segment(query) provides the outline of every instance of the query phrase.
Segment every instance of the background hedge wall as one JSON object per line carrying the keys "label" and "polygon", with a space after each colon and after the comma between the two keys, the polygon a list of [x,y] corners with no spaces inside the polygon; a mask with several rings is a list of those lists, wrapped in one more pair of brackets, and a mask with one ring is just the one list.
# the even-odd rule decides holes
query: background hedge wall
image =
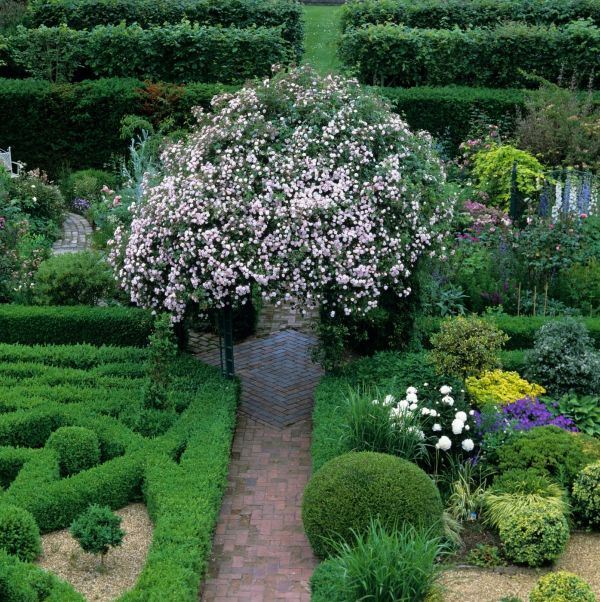
{"label": "background hedge wall", "polygon": [[27,164],[30,168],[39,167],[54,176],[64,167],[78,168],[91,167],[101,168],[116,154],[124,153],[129,143],[119,137],[121,119],[128,114],[144,115],[154,122],[168,116],[175,116],[177,127],[192,119],[190,108],[197,105],[208,109],[214,95],[233,88],[217,84],[190,84],[186,86],[158,86],[131,79],[112,78],[73,84],[55,84],[45,81],[0,79],[0,104],[2,111],[0,122],[0,139],[5,146],[12,146],[14,158]]}
{"label": "background hedge wall", "polygon": [[[511,338],[504,347],[508,350],[514,350],[527,349],[533,347],[536,333],[544,324],[557,318],[534,316],[499,316],[493,318],[494,323]],[[438,332],[442,318],[426,317],[420,317],[417,322],[415,330],[418,334],[420,343],[426,348],[430,347],[429,342],[431,335]],[[600,318],[581,318],[587,328],[597,349],[600,349]],[[511,356],[511,361],[517,362],[522,361],[516,356]]]}
{"label": "background hedge wall", "polygon": [[45,307],[10,305],[0,305],[0,342],[5,343],[38,344],[65,344],[88,343],[96,345],[145,346],[152,331],[154,321],[150,312],[134,308],[116,307],[101,308],[78,306],[60,307],[62,306]]}
{"label": "background hedge wall", "polygon": [[574,72],[579,77],[581,86],[588,86],[589,75],[600,65],[600,29],[584,21],[576,21],[564,26],[532,26],[516,23],[501,25],[495,28],[453,29],[415,29],[393,24],[375,25],[348,30],[342,36],[340,44],[340,56],[343,63],[354,71],[361,81],[368,84],[407,86],[452,84],[503,87],[531,86],[532,82],[525,74],[533,74],[555,82],[562,74],[570,77]]}
{"label": "background hedge wall", "polygon": [[283,37],[294,46],[299,57],[303,46],[303,16],[302,5],[294,0],[33,0],[30,5],[26,20],[28,27],[67,25],[75,29],[88,29],[98,25],[117,25],[124,21],[128,24],[136,23],[142,27],[159,26],[165,23],[178,24],[183,18],[206,25],[233,26],[243,28],[255,26],[271,27],[282,26]]}
{"label": "background hedge wall", "polygon": [[[113,155],[125,152],[128,142],[119,138],[120,122],[125,115],[134,114],[145,116],[156,125],[162,118],[173,117],[176,128],[188,125],[192,122],[191,108],[197,105],[209,110],[211,100],[215,94],[235,91],[240,86],[231,85],[194,83],[185,85],[153,84],[134,79],[112,78],[71,84],[54,84],[45,81],[0,79],[0,101],[3,117],[0,121],[0,140],[7,146],[12,146],[14,157],[32,167],[40,167],[55,176],[64,165],[72,168],[103,167]],[[536,94],[516,89],[498,89],[450,86],[446,87],[375,88],[389,100],[394,110],[404,114],[413,129],[425,129],[456,144],[467,138],[473,113],[485,113],[492,122],[512,123],[518,111],[523,111],[527,93]],[[595,93],[594,102],[600,106],[600,93]],[[83,130],[87,136],[79,135]]]}
{"label": "background hedge wall", "polygon": [[596,25],[600,25],[600,3],[594,0],[499,0],[353,0],[344,5],[341,18],[343,29],[371,24],[397,23],[412,27],[427,28],[450,28],[457,26],[462,28],[495,25],[505,21],[521,22],[532,24],[565,24],[576,19],[583,18],[592,20]]}
{"label": "background hedge wall", "polygon": [[241,82],[252,77],[270,75],[272,64],[288,64],[295,58],[291,45],[283,39],[281,28],[260,27],[243,29],[193,25],[188,22],[144,29],[136,25],[119,25],[97,26],[90,30],[77,30],[64,27],[51,27],[41,26],[35,29],[18,28],[14,34],[6,38],[7,48],[3,53],[7,67],[3,68],[6,75],[17,77],[21,74],[51,81],[76,81],[106,77],[135,77],[174,82]]}

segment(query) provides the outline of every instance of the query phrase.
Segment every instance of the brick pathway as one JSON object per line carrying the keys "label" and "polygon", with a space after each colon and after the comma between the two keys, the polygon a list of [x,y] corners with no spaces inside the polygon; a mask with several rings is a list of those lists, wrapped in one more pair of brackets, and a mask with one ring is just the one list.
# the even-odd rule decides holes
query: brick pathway
{"label": "brick pathway", "polygon": [[[315,342],[312,336],[292,330],[285,330],[266,337],[247,340],[235,347],[236,372],[242,381],[240,412],[233,446],[228,483],[214,540],[212,557],[202,596],[203,602],[267,602],[273,600],[287,600],[293,602],[310,602],[308,582],[316,562],[302,528],[300,509],[303,490],[310,475],[310,444],[313,389],[321,375],[321,369],[310,361],[310,347]],[[218,352],[207,348],[198,356],[210,363],[219,364]]]}
{"label": "brick pathway", "polygon": [[56,241],[53,245],[53,253],[58,254],[71,253],[86,250],[90,245],[90,237],[92,230],[90,225],[85,218],[80,215],[73,213],[68,213],[63,226],[63,233],[62,238]]}

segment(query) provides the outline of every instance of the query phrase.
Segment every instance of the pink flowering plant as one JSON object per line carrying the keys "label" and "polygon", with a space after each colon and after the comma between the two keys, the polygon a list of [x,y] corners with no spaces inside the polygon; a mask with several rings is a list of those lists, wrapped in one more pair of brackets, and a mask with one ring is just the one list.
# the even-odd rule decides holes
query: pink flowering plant
{"label": "pink flowering plant", "polygon": [[383,291],[392,290],[401,297],[411,294],[410,278],[421,255],[435,253],[454,207],[454,197],[448,193],[444,170],[427,133],[415,134],[383,101],[360,88],[357,82],[335,76],[319,77],[309,67],[275,74],[272,78],[214,98],[211,114],[195,109],[198,124],[186,139],[170,145],[161,154],[162,171],[157,179],[145,182],[141,201],[132,205],[132,228],[118,227],[112,242],[111,260],[134,303],[181,318],[190,299],[205,307],[219,308],[246,303],[252,287],[257,284],[266,300],[295,300],[309,307],[325,306],[328,315],[362,315],[377,307]]}

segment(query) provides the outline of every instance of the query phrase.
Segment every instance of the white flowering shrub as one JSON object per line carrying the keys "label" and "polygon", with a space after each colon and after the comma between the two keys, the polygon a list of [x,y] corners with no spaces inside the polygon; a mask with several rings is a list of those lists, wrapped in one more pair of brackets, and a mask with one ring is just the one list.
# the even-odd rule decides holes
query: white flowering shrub
{"label": "white flowering shrub", "polygon": [[422,399],[416,387],[408,387],[403,398],[399,399],[391,394],[381,395],[371,401],[364,395],[354,394],[349,397],[349,411],[343,442],[352,444],[349,448],[355,451],[369,450],[393,454],[417,462],[430,464],[434,472],[447,463],[447,455],[472,457],[475,453],[475,411],[464,403],[464,391],[455,395],[450,385],[444,385],[434,392],[428,390],[429,385],[424,383]]}
{"label": "white flowering shrub", "polygon": [[310,308],[325,304],[328,314],[361,315],[376,307],[383,292],[392,289],[401,297],[411,294],[410,278],[418,258],[433,251],[453,208],[453,198],[447,194],[444,171],[427,134],[413,134],[401,118],[391,112],[383,101],[360,88],[356,82],[333,76],[321,78],[308,68],[302,68],[215,98],[211,114],[196,110],[198,124],[185,140],[171,145],[162,154],[162,175],[145,183],[143,200],[133,206],[131,230],[118,228],[112,244],[111,260],[117,267],[118,275],[134,303],[181,318],[189,299],[217,308],[245,303],[253,284],[259,285],[266,299],[297,299]]}

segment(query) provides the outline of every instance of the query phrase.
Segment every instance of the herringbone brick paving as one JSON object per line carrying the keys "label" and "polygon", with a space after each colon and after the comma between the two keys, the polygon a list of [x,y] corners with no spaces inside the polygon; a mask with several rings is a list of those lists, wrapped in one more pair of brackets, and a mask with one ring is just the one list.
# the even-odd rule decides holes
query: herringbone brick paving
{"label": "herringbone brick paving", "polygon": [[[233,445],[227,488],[215,534],[211,561],[201,597],[204,602],[256,602],[286,599],[291,602],[310,602],[308,582],[316,563],[302,527],[300,510],[303,490],[310,476],[310,456],[311,416],[314,388],[321,375],[321,369],[310,361],[310,350],[315,337],[292,330],[284,330],[263,338],[248,340],[235,346],[234,353],[236,372],[242,383],[240,413]],[[197,357],[215,365],[219,364],[218,350],[205,349]]]}

